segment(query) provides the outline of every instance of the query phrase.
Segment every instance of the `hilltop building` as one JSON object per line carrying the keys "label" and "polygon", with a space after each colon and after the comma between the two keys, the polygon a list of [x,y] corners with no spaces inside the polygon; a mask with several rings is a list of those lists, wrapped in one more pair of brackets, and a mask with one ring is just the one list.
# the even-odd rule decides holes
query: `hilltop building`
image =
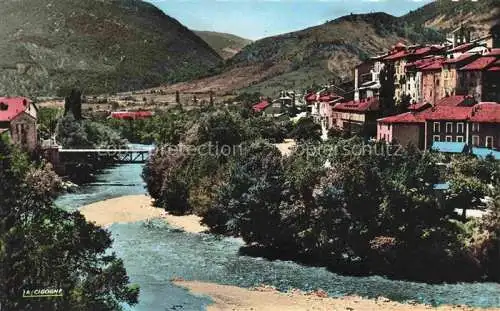
{"label": "hilltop building", "polygon": [[0,97],[0,135],[7,135],[13,143],[28,151],[34,151],[38,144],[37,127],[38,110],[33,102],[26,98],[20,97]]}

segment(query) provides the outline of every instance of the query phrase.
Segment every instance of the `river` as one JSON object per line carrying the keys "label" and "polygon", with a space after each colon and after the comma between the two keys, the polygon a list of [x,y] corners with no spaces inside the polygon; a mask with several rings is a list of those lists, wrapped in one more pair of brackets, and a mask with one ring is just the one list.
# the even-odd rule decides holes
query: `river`
{"label": "river", "polygon": [[[221,238],[207,234],[192,234],[173,229],[160,220],[148,223],[116,224],[110,227],[114,241],[113,250],[122,259],[132,282],[141,285],[140,303],[132,308],[126,306],[126,310],[143,311],[185,310],[191,311],[204,310],[211,300],[207,297],[199,297],[192,295],[186,290],[173,285],[170,280],[177,277],[189,280],[196,280],[248,287],[263,283],[276,286],[281,289],[296,288],[307,290],[322,288],[333,296],[355,294],[366,297],[382,296],[399,301],[413,300],[434,305],[445,304],[457,304],[481,307],[500,306],[500,284],[490,283],[429,285],[420,283],[387,280],[381,277],[357,277],[341,276],[330,272],[323,268],[306,267],[287,261],[273,261],[238,255],[238,250],[243,244],[241,240],[232,238]],[[68,210],[74,210],[84,205],[107,199],[128,195],[145,194],[145,189],[141,176],[142,166],[137,164],[117,166],[106,170],[99,176],[96,182],[80,188],[78,192],[61,196],[56,200],[57,205]]]}

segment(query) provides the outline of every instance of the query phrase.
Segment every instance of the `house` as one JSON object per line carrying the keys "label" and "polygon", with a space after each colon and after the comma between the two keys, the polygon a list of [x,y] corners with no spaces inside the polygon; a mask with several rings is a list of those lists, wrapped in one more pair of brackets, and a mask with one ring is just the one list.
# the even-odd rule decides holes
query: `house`
{"label": "house", "polygon": [[361,133],[367,136],[376,136],[376,121],[380,107],[379,104],[379,100],[376,96],[371,98],[363,99],[359,101],[352,101],[335,104],[332,109],[330,128],[333,128],[350,133]]}
{"label": "house", "polygon": [[430,149],[435,142],[443,142],[466,143],[468,142],[467,121],[471,111],[472,107],[457,105],[458,106],[435,105],[437,106],[427,109],[423,117],[425,118],[425,139],[424,144],[426,149]]}
{"label": "house", "polygon": [[420,149],[424,149],[425,133],[425,119],[422,113],[423,110],[429,107],[429,104],[422,104],[418,105],[411,105],[413,106],[410,112],[400,114],[383,118],[377,120],[377,140],[395,144],[399,144],[403,146],[414,145]]}
{"label": "house", "polygon": [[405,76],[406,72],[405,67],[407,63],[406,57],[411,54],[407,49],[407,48],[404,44],[400,42],[394,46],[392,50],[388,56],[383,58],[383,62],[391,64],[394,68],[395,82],[395,98],[396,103],[402,100],[404,93],[403,89],[405,82]]}
{"label": "house", "polygon": [[442,84],[441,77],[441,73],[445,59],[446,58],[439,57],[432,60],[434,61],[429,64],[418,69],[422,72],[422,95],[423,101],[435,103],[442,98],[440,90],[440,85]]}
{"label": "house", "polygon": [[487,148],[491,150],[500,149],[500,103],[475,103],[473,98],[465,96],[452,96],[441,99],[433,106],[426,104],[412,105],[410,112],[384,118],[377,120],[377,140],[405,145],[412,144],[422,149],[431,149],[437,142],[452,143],[461,143],[478,148]]}
{"label": "house", "polygon": [[405,67],[406,73],[406,79],[404,89],[405,94],[409,96],[411,104],[419,103],[423,101],[422,86],[423,81],[422,76],[422,71],[421,69],[430,64],[435,60],[432,58],[425,58],[416,61],[407,63]]}
{"label": "house", "polygon": [[29,99],[21,97],[0,97],[0,134],[9,136],[12,142],[24,149],[30,151],[34,151],[38,144],[37,127],[37,119],[38,109]]}
{"label": "house", "polygon": [[261,112],[269,106],[270,106],[270,103],[266,100],[261,100],[259,103],[255,104],[252,106],[252,110],[255,112]]}
{"label": "house", "polygon": [[480,103],[474,106],[469,117],[468,131],[470,138],[469,143],[474,147],[484,147],[484,148],[500,150],[500,103],[485,103]]}
{"label": "house", "polygon": [[377,97],[381,86],[380,81],[380,73],[384,66],[384,63],[381,61],[384,57],[373,57],[368,60],[357,66],[356,66],[354,75],[355,79],[354,84],[355,82],[354,100],[358,100],[367,98],[372,97]]}
{"label": "house", "polygon": [[310,93],[305,96],[305,100],[308,104],[308,110],[310,114],[316,122],[320,124],[326,128],[331,128],[330,124],[331,112],[332,105],[344,99],[343,97],[325,88],[320,91],[316,93]]}
{"label": "house", "polygon": [[494,55],[486,54],[485,55],[459,69],[458,74],[459,80],[457,93],[465,95],[465,94],[473,96],[478,101],[495,101],[500,95],[500,91],[498,88],[498,82],[500,78],[500,72],[498,69],[499,65],[498,61],[500,57]]}
{"label": "house", "polygon": [[442,98],[448,96],[456,95],[458,86],[458,74],[457,70],[474,61],[481,56],[479,54],[465,53],[455,58],[451,57],[446,59],[443,64],[441,75],[441,80],[440,97]]}

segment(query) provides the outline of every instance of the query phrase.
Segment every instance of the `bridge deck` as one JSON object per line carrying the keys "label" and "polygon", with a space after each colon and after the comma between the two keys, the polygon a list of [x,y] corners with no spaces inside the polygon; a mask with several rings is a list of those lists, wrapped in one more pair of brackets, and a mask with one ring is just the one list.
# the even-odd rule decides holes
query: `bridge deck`
{"label": "bridge deck", "polygon": [[61,153],[149,153],[153,150],[137,149],[59,149],[60,154]]}
{"label": "bridge deck", "polygon": [[59,149],[58,151],[67,161],[71,161],[71,158],[84,156],[84,157],[89,158],[89,157],[98,161],[101,159],[106,159],[107,161],[111,161],[115,163],[146,163],[148,160],[152,150],[142,149]]}

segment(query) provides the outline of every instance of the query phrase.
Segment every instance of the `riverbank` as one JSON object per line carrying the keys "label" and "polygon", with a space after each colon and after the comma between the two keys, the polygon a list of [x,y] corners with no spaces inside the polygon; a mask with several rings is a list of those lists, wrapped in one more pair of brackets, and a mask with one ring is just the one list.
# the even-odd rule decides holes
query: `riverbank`
{"label": "riverbank", "polygon": [[81,208],[80,211],[88,221],[93,222],[98,226],[107,227],[115,223],[130,223],[155,219],[164,219],[173,227],[192,233],[200,233],[208,230],[208,228],[200,224],[200,217],[194,215],[180,216],[176,216],[168,214],[164,210],[153,206],[151,197],[144,195],[131,195],[102,201],[87,205]]}
{"label": "riverbank", "polygon": [[305,293],[298,290],[286,293],[280,292],[271,287],[261,287],[250,289],[204,282],[190,281],[174,281],[174,284],[185,288],[195,294],[208,296],[212,298],[213,302],[207,309],[207,311],[247,311],[251,310],[266,311],[303,311],[310,310],[323,311],[340,310],[363,311],[376,311],[380,310],[393,311],[422,311],[426,310],[451,311],[496,311],[500,310],[499,308],[492,308],[488,309],[457,306],[442,306],[435,308],[431,306],[418,304],[404,304],[392,301],[381,297],[377,299],[368,299],[355,296],[348,296],[340,298],[329,298],[324,291],[318,291],[311,293]]}

